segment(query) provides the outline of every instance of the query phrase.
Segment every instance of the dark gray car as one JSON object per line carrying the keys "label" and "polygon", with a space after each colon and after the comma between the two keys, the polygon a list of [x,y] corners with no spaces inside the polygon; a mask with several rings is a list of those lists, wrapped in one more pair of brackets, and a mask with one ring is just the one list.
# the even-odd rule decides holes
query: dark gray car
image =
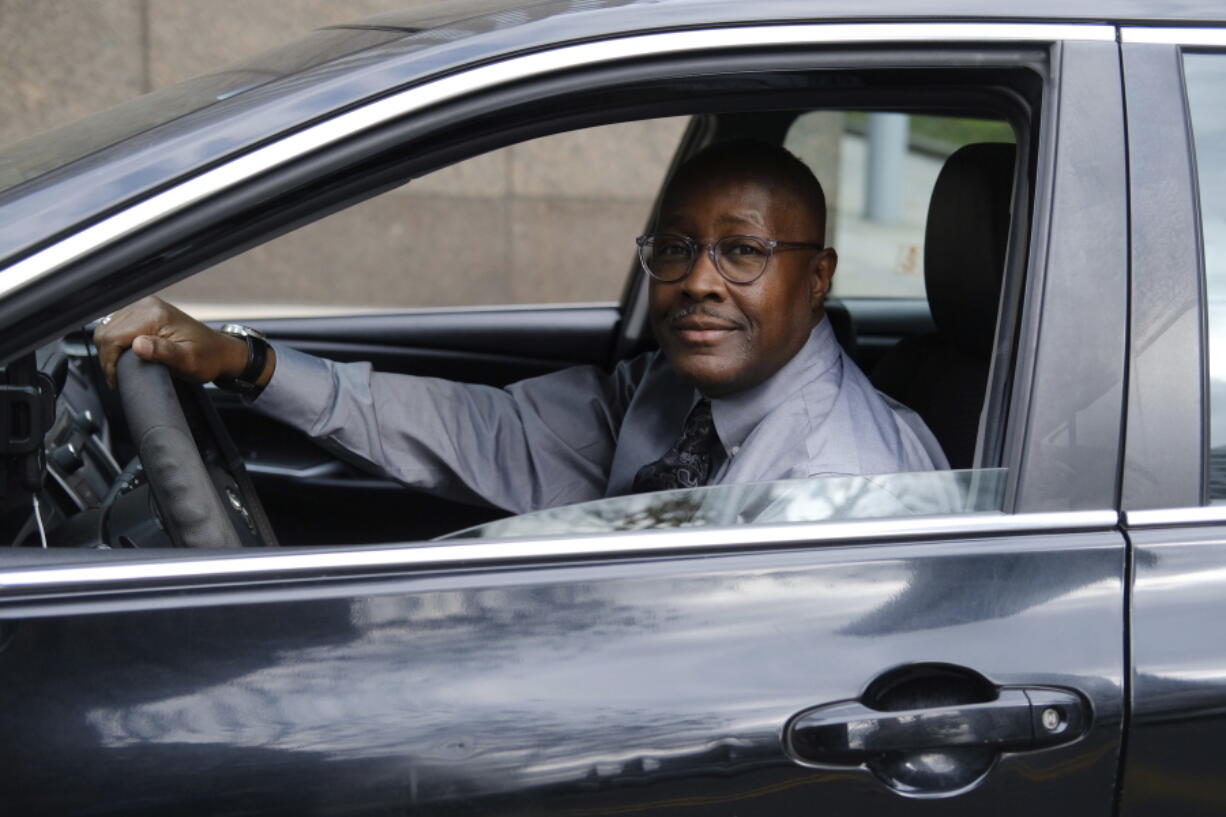
{"label": "dark gray car", "polygon": [[[327,30],[260,60],[144,99],[0,155],[0,454],[3,458],[0,575],[0,804],[11,814],[929,814],[1206,814],[1226,811],[1218,748],[1226,736],[1226,485],[1213,468],[1226,426],[1226,200],[1212,184],[1226,162],[1226,21],[1214,3],[1095,3],[880,3],[870,12],[825,2],[552,2],[416,19],[409,13]],[[846,296],[830,310],[838,335],[880,388],[919,410],[951,456],[954,472],[734,486],[625,498],[505,519],[488,509],[427,498],[362,473],[221,394],[124,377],[117,397],[99,379],[88,328],[101,315],[282,234],[442,168],[547,135],[618,123],[687,116],[672,165],[714,140],[747,135],[783,143],[807,114],[832,111],[856,118],[883,112],[993,124],[1001,139],[968,139],[942,158],[926,210],[923,297]],[[582,362],[606,367],[649,346],[642,282],[627,241],[625,287],[617,304],[378,312],[252,321],[273,339],[320,355],[496,385]],[[148,429],[175,424],[200,450],[168,463],[134,444]],[[176,509],[215,505],[225,536],[193,542]],[[166,480],[192,467],[205,479],[181,491]]]}

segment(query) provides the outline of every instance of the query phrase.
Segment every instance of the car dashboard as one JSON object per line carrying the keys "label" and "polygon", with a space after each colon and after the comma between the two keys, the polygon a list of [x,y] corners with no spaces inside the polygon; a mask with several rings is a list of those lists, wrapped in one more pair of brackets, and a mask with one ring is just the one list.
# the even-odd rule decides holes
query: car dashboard
{"label": "car dashboard", "polygon": [[40,349],[35,353],[36,369],[51,380],[54,390],[54,416],[43,438],[43,479],[35,500],[15,506],[7,506],[0,523],[3,540],[12,547],[40,547],[129,548],[170,546],[153,497],[132,447],[124,440],[115,395],[106,388],[91,345],[84,333],[73,334]]}

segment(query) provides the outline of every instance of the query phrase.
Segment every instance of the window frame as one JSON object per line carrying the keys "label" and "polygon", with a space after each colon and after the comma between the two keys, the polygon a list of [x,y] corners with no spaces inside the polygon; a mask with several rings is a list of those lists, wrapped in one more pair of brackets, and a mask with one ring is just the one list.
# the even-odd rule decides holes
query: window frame
{"label": "window frame", "polygon": [[[1038,37],[1040,48],[1053,55],[1052,66],[1064,64],[1066,48],[1082,49],[1095,69],[1074,83],[1047,78],[1033,150],[1039,161],[1026,173],[1034,182],[1015,185],[1015,218],[1033,218],[1011,243],[1003,302],[1022,309],[1016,328],[1011,321],[1001,321],[989,395],[1009,414],[1010,423],[1000,425],[1001,464],[1010,469],[1011,488],[1007,491],[1006,516],[942,517],[922,521],[890,520],[855,523],[844,529],[833,523],[789,526],[780,532],[769,528],[735,529],[714,538],[705,530],[689,545],[674,532],[599,537],[593,542],[569,538],[561,544],[521,542],[516,550],[500,549],[490,560],[531,558],[534,546],[550,558],[569,553],[573,556],[631,554],[654,551],[756,546],[774,544],[852,541],[928,540],[936,536],[1002,532],[1099,529],[1114,524],[1114,501],[1104,501],[1103,480],[1069,491],[1078,480],[1065,480],[1055,490],[1061,499],[1053,503],[1052,494],[1029,487],[1051,470],[1039,467],[1031,477],[1037,456],[1026,446],[1050,419],[1032,417],[1029,406],[1044,393],[1059,394],[1060,382],[1036,388],[1034,371],[1042,354],[1037,342],[1040,321],[1053,321],[1046,265],[1053,251],[1048,245],[1053,210],[1075,210],[1091,191],[1079,188],[1059,201],[1053,201],[1055,152],[1064,144],[1056,142],[1060,93],[1072,83],[1085,95],[1102,73],[1104,49],[1114,49],[1114,42],[1102,34],[1114,30],[1101,26],[971,26],[977,37],[996,30],[999,40],[935,52],[968,68],[978,65],[972,54],[999,53],[1000,45],[1034,47],[1028,37]],[[5,309],[19,310],[26,322],[41,316],[32,303],[53,303],[66,288],[78,283],[88,288],[84,309],[92,311],[107,297],[110,303],[167,283],[166,247],[179,243],[190,250],[208,242],[208,230],[229,229],[236,204],[273,199],[302,179],[316,177],[322,169],[341,167],[367,152],[382,138],[400,146],[406,141],[402,130],[392,133],[376,130],[280,167],[276,172],[249,162],[249,172],[195,207],[187,208],[183,197],[156,205],[183,207],[149,230],[120,239],[63,270],[49,266],[35,283],[2,302]],[[376,168],[363,178],[362,190],[344,189],[323,208],[314,198],[308,212],[282,214],[284,230],[403,182],[407,165],[399,165]],[[373,564],[417,562],[406,554],[443,551],[423,550],[422,546],[394,546],[390,549],[330,549],[309,564]],[[867,41],[877,42],[887,30],[899,34],[897,41],[912,44],[939,30],[929,23],[910,26],[851,26]],[[296,557],[254,554],[238,557],[238,572],[291,569]],[[455,108],[440,108],[394,124],[428,130],[448,120],[463,121]],[[471,143],[420,154],[416,168],[438,167],[451,157],[474,152]],[[220,252],[211,248],[209,255],[185,253],[177,259],[174,274],[180,277],[217,258]],[[1108,469],[1114,487],[1118,463],[1108,451],[1097,466]],[[786,30],[829,32],[841,26],[779,26]],[[557,79],[561,82],[589,83],[586,73],[576,72]],[[28,330],[21,340],[8,342],[8,352],[39,337]],[[229,248],[231,252],[269,236],[265,231],[256,239],[239,239]],[[477,110],[483,100],[479,97],[462,100],[459,109]],[[225,572],[219,559],[200,560],[200,575],[209,573],[206,562]],[[624,69],[659,71],[659,64],[647,61]],[[1071,43],[1044,41],[1058,33],[1078,38]],[[1062,235],[1076,235],[1081,223],[1063,224]],[[862,57],[875,66],[889,48]],[[781,58],[803,57],[812,66],[813,52],[782,54]],[[1096,147],[1082,138],[1074,143],[1083,152]],[[80,316],[68,315],[51,324],[57,328]],[[217,182],[206,174],[180,186],[204,179],[204,187]],[[721,60],[726,71],[727,58],[702,53],[701,59]],[[548,123],[555,129],[567,126],[562,117]],[[751,56],[756,65],[770,62],[771,57]],[[107,284],[119,284],[118,291],[99,292]],[[522,136],[514,131],[501,137],[509,142]],[[540,94],[540,85],[528,85],[528,94]],[[846,59],[847,52],[832,50],[835,59]],[[1052,409],[1057,421],[1067,404]],[[946,27],[941,26],[938,38],[944,44]],[[1061,322],[1071,320],[1066,310],[1059,315]],[[637,40],[631,37],[616,42],[623,45]],[[821,43],[850,41],[818,39]],[[557,48],[555,56],[572,47]]]}
{"label": "window frame", "polygon": [[[1129,399],[1126,455],[1120,502],[1129,528],[1226,522],[1226,504],[1209,505],[1208,454],[1209,450],[1208,325],[1204,248],[1195,139],[1183,66],[1185,54],[1215,53],[1226,57],[1226,30],[1207,28],[1154,28],[1128,27],[1121,29],[1121,47],[1128,99],[1130,199],[1132,232],[1132,302]],[[1161,293],[1163,310],[1149,309],[1157,293]],[[1153,121],[1170,122],[1170,128],[1148,128]]]}

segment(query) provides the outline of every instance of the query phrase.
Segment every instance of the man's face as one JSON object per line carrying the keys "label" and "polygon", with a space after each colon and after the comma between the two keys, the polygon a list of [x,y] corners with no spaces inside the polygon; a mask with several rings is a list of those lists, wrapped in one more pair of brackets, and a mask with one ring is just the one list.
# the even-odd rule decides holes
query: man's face
{"label": "man's face", "polygon": [[[728,283],[715,269],[703,247],[688,277],[673,283],[649,282],[649,312],[655,337],[677,374],[711,398],[755,386],[770,377],[800,350],[820,316],[837,259],[832,250],[776,248],[763,275],[751,284]],[[792,242],[821,242],[822,215],[790,193],[772,192],[769,182],[718,170],[708,177],[688,180],[665,195],[656,231],[685,235],[702,244],[730,235],[749,235]]]}

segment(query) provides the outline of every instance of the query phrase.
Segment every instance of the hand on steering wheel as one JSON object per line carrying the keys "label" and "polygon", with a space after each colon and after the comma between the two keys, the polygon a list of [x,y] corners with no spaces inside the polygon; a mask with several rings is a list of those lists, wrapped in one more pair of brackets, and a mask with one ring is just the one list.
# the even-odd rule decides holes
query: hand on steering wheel
{"label": "hand on steering wheel", "polygon": [[[110,316],[97,326],[94,332],[94,342],[98,350],[99,362],[108,384],[116,388],[118,359],[125,350],[131,348],[137,357],[162,364],[169,368],[177,380],[193,383],[203,383],[224,378],[231,379],[241,375],[247,364],[247,345],[242,341],[214,330],[170,304],[156,297],[147,297]],[[275,365],[275,355],[271,352],[258,385],[266,383]]]}
{"label": "hand on steering wheel", "polygon": [[135,443],[169,537],[176,546],[220,548],[248,545],[276,546],[277,541],[237,451],[201,386],[174,382],[165,366],[139,359],[131,350],[120,353],[116,369],[121,400],[133,442]]}

